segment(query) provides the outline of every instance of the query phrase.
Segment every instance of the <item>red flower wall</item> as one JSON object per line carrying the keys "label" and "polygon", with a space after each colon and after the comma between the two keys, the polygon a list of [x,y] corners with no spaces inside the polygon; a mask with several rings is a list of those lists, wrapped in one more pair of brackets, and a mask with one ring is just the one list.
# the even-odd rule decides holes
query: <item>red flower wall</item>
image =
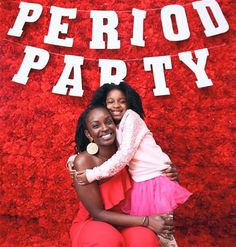
{"label": "red flower wall", "polygon": [[[228,32],[212,37],[205,37],[204,29],[196,12],[192,7],[192,1],[182,0],[176,1],[134,1],[130,0],[110,1],[85,1],[33,0],[28,2],[38,3],[44,6],[42,15],[36,23],[27,24],[24,28],[23,36],[19,38],[7,35],[8,30],[13,26],[18,12],[19,1],[1,1],[1,60],[0,129],[1,161],[0,246],[70,246],[69,231],[70,224],[78,208],[78,199],[74,190],[71,186],[71,180],[65,167],[68,156],[73,153],[73,140],[77,118],[88,102],[95,89],[99,86],[100,74],[98,64],[98,58],[127,60],[128,74],[126,79],[141,95],[146,113],[146,121],[157,141],[176,165],[180,174],[181,183],[194,193],[191,199],[176,211],[176,237],[180,246],[231,246],[235,242],[232,225],[235,214],[235,162],[234,158],[235,136],[235,113],[234,109],[235,97],[235,32],[236,27],[233,0],[222,0],[218,2],[229,24],[230,28]],[[118,50],[93,50],[88,48],[91,37],[91,22],[89,10],[116,10],[120,21],[118,30],[122,48]],[[80,97],[64,96],[51,93],[63,70],[65,54],[83,56],[85,60],[82,69],[84,96]],[[51,5],[78,9],[76,20],[66,20],[69,24],[68,37],[74,37],[73,48],[67,48],[45,44],[43,41],[48,32],[50,17],[50,9]],[[170,42],[165,39],[161,28],[160,9],[168,4],[181,4],[186,10],[191,35],[188,40],[180,42]],[[165,73],[171,95],[159,97],[153,95],[154,82],[152,72],[144,72],[142,57],[171,55],[173,68]],[[50,54],[49,62],[43,70],[32,70],[26,85],[17,84],[11,79],[18,70],[24,57],[25,45],[46,49]],[[213,82],[213,86],[199,89],[196,85],[196,78],[189,68],[179,61],[177,53],[187,51],[192,51],[208,47],[209,51],[206,68],[207,75]],[[146,44],[144,48],[133,46],[129,42],[132,36],[133,20],[131,13],[132,7],[147,11],[144,29]]]}

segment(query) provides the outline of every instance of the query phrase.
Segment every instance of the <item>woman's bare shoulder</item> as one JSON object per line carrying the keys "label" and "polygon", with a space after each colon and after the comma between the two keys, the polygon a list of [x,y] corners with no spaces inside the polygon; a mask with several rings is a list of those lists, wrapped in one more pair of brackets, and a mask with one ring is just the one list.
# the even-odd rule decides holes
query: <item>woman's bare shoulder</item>
{"label": "woman's bare shoulder", "polygon": [[77,171],[78,170],[83,170],[93,168],[94,165],[93,156],[84,151],[84,152],[79,153],[76,157],[74,161],[74,165]]}

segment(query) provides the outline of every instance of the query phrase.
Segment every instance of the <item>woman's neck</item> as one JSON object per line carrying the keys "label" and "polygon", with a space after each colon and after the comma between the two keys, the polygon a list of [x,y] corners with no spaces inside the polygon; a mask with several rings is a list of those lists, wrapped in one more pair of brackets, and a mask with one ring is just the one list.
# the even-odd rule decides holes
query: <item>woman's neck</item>
{"label": "woman's neck", "polygon": [[113,146],[107,146],[99,147],[99,151],[96,156],[97,156],[103,159],[107,159],[106,160],[113,156],[113,154],[115,154],[117,150],[117,149],[116,145],[111,145]]}

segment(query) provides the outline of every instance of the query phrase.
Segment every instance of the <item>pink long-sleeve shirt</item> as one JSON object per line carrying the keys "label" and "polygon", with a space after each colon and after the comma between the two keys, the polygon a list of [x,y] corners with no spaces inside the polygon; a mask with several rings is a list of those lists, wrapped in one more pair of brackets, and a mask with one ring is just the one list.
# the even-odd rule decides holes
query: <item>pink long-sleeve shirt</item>
{"label": "pink long-sleeve shirt", "polygon": [[130,109],[129,108],[124,115],[117,129],[117,140],[119,144],[119,147],[116,153],[109,159],[101,165],[92,169],[86,169],[86,175],[87,179],[90,183],[96,180],[112,176],[117,173],[128,164],[129,170],[133,180],[137,182],[143,181],[162,175],[162,170],[168,168],[170,164],[166,164],[166,162],[170,162],[168,155],[164,153],[160,147],[156,143],[154,139],[152,134],[141,117],[137,113]]}

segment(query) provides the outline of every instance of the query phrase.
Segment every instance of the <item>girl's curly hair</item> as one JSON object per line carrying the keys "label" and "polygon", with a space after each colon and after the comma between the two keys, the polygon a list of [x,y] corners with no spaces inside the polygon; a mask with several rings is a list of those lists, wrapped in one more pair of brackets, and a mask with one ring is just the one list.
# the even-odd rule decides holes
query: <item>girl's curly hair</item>
{"label": "girl's curly hair", "polygon": [[145,115],[144,112],[140,95],[129,85],[125,82],[120,82],[118,85],[113,83],[107,83],[102,86],[96,90],[92,98],[91,103],[93,105],[102,105],[106,106],[106,98],[109,92],[115,89],[119,90],[123,92],[126,98],[128,106],[128,109],[131,109],[140,115],[140,116],[143,120]]}

